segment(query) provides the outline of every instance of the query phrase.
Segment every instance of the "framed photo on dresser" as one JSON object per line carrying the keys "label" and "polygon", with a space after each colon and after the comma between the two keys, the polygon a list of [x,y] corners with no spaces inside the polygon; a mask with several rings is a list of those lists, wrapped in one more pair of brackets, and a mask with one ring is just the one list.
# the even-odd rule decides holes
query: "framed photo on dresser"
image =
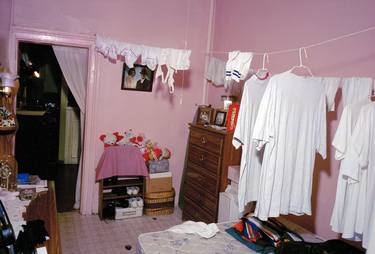
{"label": "framed photo on dresser", "polygon": [[226,121],[227,111],[225,110],[217,109],[215,112],[215,116],[214,125],[219,126],[224,126],[226,125]]}
{"label": "framed photo on dresser", "polygon": [[210,106],[202,105],[198,107],[197,112],[196,124],[202,124],[202,125],[206,124],[210,124],[212,121],[214,109]]}

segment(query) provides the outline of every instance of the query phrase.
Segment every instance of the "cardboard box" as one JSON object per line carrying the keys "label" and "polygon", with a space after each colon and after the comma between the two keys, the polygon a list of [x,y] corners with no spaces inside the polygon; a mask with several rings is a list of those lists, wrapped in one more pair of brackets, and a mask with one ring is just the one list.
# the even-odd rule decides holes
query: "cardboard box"
{"label": "cardboard box", "polygon": [[115,210],[115,218],[116,220],[120,219],[124,219],[136,217],[142,216],[143,212],[143,207],[130,208],[126,208],[116,207]]}
{"label": "cardboard box", "polygon": [[171,191],[172,189],[172,176],[171,172],[165,172],[163,173],[159,173],[149,174],[149,175],[146,179],[146,193],[158,192]]}

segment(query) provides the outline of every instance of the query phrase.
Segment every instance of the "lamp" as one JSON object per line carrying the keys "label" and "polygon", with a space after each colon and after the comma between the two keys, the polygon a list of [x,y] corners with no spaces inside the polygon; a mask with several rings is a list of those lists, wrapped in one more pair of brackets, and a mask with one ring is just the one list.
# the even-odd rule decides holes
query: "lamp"
{"label": "lamp", "polygon": [[16,85],[14,81],[19,77],[17,76],[7,72],[0,72],[0,77],[1,81],[0,86],[0,93],[9,94],[10,94],[12,90],[15,86]]}

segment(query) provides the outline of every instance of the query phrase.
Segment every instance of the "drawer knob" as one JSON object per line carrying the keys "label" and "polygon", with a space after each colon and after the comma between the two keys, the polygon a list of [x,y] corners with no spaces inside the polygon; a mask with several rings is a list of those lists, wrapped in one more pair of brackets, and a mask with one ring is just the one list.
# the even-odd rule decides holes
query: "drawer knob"
{"label": "drawer knob", "polygon": [[206,144],[207,143],[207,139],[205,137],[201,137],[201,142],[202,144]]}
{"label": "drawer knob", "polygon": [[200,161],[204,161],[204,155],[200,155]]}

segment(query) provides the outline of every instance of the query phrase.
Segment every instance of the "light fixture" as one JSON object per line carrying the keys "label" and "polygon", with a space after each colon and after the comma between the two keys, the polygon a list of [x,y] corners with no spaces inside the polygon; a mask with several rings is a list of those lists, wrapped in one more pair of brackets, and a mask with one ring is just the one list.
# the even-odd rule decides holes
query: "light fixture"
{"label": "light fixture", "polygon": [[40,73],[38,71],[34,71],[33,74],[34,77],[39,78],[40,78]]}
{"label": "light fixture", "polygon": [[14,81],[19,77],[10,73],[6,72],[0,72],[0,76],[2,83],[1,81],[0,87],[13,87],[15,86],[15,82]]}

